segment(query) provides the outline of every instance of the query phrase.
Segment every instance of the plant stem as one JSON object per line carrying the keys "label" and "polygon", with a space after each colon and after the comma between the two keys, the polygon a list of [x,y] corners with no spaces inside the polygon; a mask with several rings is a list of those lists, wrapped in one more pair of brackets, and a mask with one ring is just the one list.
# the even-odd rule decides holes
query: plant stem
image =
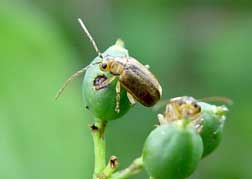
{"label": "plant stem", "polygon": [[111,156],[109,161],[106,167],[105,168],[102,173],[102,176],[107,179],[108,178],[110,178],[114,171],[117,169],[118,165],[119,164],[116,156]]}
{"label": "plant stem", "polygon": [[90,126],[92,133],[94,145],[94,149],[95,161],[94,159],[95,165],[94,170],[93,179],[97,179],[98,175],[102,172],[105,167],[106,163],[105,148],[105,142],[104,135],[106,124],[106,122],[97,119],[95,123],[94,124]]}
{"label": "plant stem", "polygon": [[119,171],[113,174],[110,179],[125,179],[140,172],[143,168],[143,164],[142,157],[140,157],[136,159],[130,164],[130,166],[125,169],[121,171]]}

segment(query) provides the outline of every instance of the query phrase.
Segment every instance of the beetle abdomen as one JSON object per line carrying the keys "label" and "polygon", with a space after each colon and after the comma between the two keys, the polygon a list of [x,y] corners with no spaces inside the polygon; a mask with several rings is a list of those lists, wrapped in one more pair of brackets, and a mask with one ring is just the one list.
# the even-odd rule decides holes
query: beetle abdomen
{"label": "beetle abdomen", "polygon": [[126,89],[134,98],[145,106],[149,107],[152,106],[160,99],[162,91],[161,87],[159,83],[153,74],[143,65],[134,59],[130,58],[123,72],[120,76],[120,79],[119,79],[121,83]]}

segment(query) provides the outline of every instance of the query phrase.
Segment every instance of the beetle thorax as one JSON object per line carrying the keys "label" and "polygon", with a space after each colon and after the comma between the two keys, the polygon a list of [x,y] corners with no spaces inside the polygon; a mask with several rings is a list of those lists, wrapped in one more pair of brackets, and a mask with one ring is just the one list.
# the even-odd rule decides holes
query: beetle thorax
{"label": "beetle thorax", "polygon": [[114,75],[121,75],[123,73],[124,69],[124,63],[123,63],[120,61],[115,59],[115,60],[112,61],[110,67],[110,73]]}

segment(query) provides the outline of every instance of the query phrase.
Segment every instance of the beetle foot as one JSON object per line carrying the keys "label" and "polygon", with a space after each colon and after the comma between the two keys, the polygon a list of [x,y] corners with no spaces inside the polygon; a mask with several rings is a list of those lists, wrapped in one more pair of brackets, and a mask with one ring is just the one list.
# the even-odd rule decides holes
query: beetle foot
{"label": "beetle foot", "polygon": [[115,110],[118,114],[120,112],[120,108],[118,107],[116,107]]}

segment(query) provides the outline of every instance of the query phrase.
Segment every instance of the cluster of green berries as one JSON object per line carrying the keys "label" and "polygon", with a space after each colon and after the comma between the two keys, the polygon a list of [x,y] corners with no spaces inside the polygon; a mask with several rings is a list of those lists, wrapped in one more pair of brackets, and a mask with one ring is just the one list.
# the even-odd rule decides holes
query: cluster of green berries
{"label": "cluster of green berries", "polygon": [[214,151],[220,143],[225,119],[225,113],[228,109],[224,106],[217,106],[197,101],[191,97],[180,97],[165,106],[168,108],[163,116],[159,116],[160,125],[150,133],[145,142],[143,153],[143,159],[145,168],[149,174],[157,179],[183,179],[189,177],[197,167],[200,160]]}
{"label": "cluster of green berries", "polygon": [[[158,115],[158,126],[150,133],[145,142],[142,155],[144,167],[149,175],[156,179],[184,179],[191,175],[198,165],[201,159],[213,152],[219,144],[221,140],[227,108],[224,106],[219,106],[213,105],[199,101],[191,97],[184,96],[171,99],[165,103],[165,112]],[[87,70],[83,82],[82,92],[86,108],[98,119],[109,121],[119,118],[128,112],[132,104],[129,100],[128,92],[132,92],[130,88],[134,88],[135,86],[125,88],[123,83],[120,91],[119,98],[116,98],[116,88],[118,80],[120,80],[119,74],[117,79],[99,89],[95,88],[108,79],[116,75],[101,69],[101,65],[92,65]],[[108,49],[101,55],[122,58],[129,57],[128,52],[120,41]],[[101,59],[98,55],[91,64],[97,64]],[[142,82],[138,84],[131,85],[144,85],[141,83],[151,83],[151,80]],[[120,106],[120,112],[115,110],[119,102]],[[143,97],[143,100],[148,99]],[[129,77],[129,83],[131,82]]]}

